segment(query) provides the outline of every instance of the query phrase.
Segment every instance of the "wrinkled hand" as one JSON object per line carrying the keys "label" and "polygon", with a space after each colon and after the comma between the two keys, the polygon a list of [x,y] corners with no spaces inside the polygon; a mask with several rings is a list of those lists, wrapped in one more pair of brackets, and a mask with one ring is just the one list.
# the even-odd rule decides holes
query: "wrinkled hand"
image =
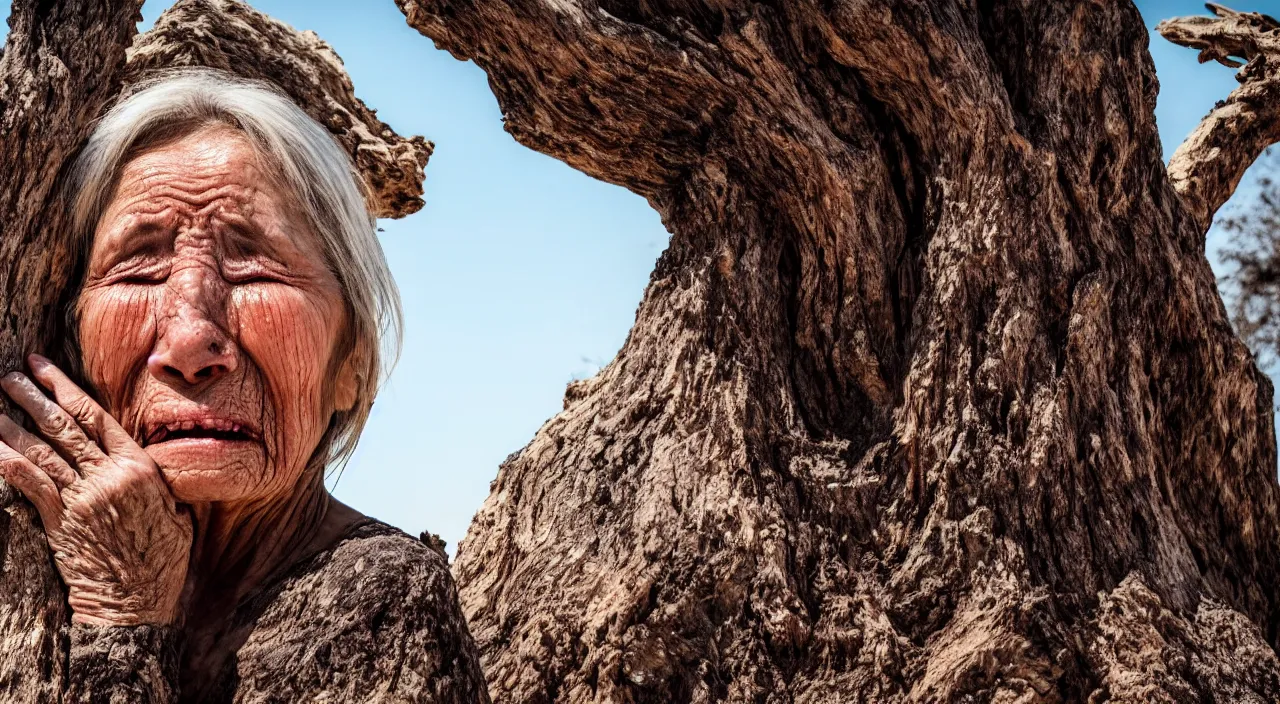
{"label": "wrinkled hand", "polygon": [[47,359],[33,354],[29,359],[34,378],[54,395],[52,401],[26,376],[15,371],[0,379],[0,388],[30,415],[47,444],[0,413],[0,476],[22,492],[35,505],[41,519],[59,571],[68,588],[74,622],[102,625],[173,624],[187,572],[192,539],[192,522],[184,507],[177,505],[154,462],[127,432],[106,412]]}

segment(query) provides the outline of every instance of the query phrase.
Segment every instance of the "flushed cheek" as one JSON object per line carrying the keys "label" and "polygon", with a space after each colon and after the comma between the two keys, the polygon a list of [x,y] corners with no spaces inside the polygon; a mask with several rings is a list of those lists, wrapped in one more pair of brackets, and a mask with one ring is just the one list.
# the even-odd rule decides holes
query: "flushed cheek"
{"label": "flushed cheek", "polygon": [[259,367],[274,402],[277,424],[276,431],[281,463],[296,470],[290,474],[299,474],[327,426],[327,400],[325,396],[325,377],[342,311],[341,307],[294,288],[278,285],[267,285],[240,289],[232,296],[240,346]]}
{"label": "flushed cheek", "polygon": [[117,286],[106,288],[86,290],[81,296],[79,304],[79,334],[85,373],[92,385],[105,396],[104,401],[118,413],[127,395],[130,380],[146,362],[156,338],[160,287],[136,286]]}

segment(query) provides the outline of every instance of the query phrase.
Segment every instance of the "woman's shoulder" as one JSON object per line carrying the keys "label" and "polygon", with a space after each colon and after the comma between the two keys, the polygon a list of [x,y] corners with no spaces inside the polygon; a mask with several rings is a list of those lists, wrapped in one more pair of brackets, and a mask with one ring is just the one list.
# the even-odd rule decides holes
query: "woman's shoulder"
{"label": "woman's shoulder", "polygon": [[267,598],[274,604],[266,610],[291,611],[289,601],[314,609],[323,605],[328,621],[342,614],[352,617],[364,612],[385,614],[389,611],[436,606],[444,611],[437,616],[450,618],[457,609],[457,598],[447,559],[443,551],[394,527],[376,520],[366,518],[347,529],[331,546],[309,557],[285,575]]}
{"label": "woman's shoulder", "polygon": [[379,521],[367,520],[347,530],[332,546],[310,557],[262,595],[252,614],[252,632],[237,653],[240,695],[246,691],[269,692],[288,698],[314,699],[318,693],[336,696],[343,701],[372,701],[395,694],[416,702],[415,692],[455,693],[459,698],[440,697],[429,701],[487,701],[474,644],[467,630],[445,556],[439,549]]}
{"label": "woman's shoulder", "polygon": [[[414,585],[453,589],[447,558],[439,544],[429,544],[394,527],[373,519],[364,519],[353,526],[329,549],[315,556],[305,572],[324,582],[335,582],[349,587],[360,585],[376,592],[399,585]],[[402,599],[407,595],[399,592],[388,592],[388,596]]]}

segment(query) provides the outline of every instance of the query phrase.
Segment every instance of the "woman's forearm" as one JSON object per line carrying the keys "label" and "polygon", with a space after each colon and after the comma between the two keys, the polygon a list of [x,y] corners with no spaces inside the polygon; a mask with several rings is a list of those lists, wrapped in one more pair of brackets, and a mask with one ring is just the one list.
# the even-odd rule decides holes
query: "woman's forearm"
{"label": "woman's forearm", "polygon": [[171,704],[178,699],[178,671],[180,660],[180,632],[172,627],[143,625],[133,626],[101,626],[73,624],[71,628],[67,704],[107,703],[127,701],[142,704]]}

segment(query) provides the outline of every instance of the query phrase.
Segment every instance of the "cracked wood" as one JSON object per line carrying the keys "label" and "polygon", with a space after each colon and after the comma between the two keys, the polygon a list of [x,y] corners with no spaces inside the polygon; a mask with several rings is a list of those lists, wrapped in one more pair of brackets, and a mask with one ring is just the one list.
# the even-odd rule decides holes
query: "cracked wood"
{"label": "cracked wood", "polygon": [[[672,232],[621,352],[597,377],[569,385],[563,410],[504,465],[460,548],[454,569],[495,702],[1146,701],[1275,701],[1280,695],[1276,458],[1269,383],[1232,332],[1203,251],[1204,219],[1230,178],[1196,195],[1165,171],[1153,114],[1158,86],[1142,19],[1130,1],[944,0],[756,3],[732,0],[397,0],[409,23],[459,58],[473,60],[488,73],[510,133],[524,144],[649,199]],[[1247,167],[1223,151],[1221,171]]]}

